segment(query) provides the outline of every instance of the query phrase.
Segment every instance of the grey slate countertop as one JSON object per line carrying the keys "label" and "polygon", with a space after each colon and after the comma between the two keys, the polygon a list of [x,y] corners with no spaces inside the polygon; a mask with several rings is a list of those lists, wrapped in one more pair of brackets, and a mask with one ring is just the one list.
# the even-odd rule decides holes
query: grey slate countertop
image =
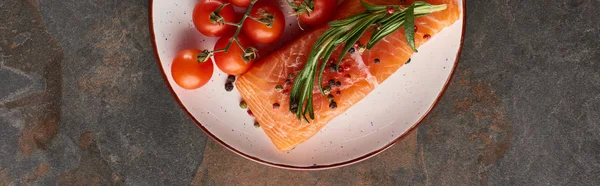
{"label": "grey slate countertop", "polygon": [[401,185],[600,185],[600,8],[600,0],[495,0],[487,1],[467,0],[467,27],[463,53],[450,86],[438,105],[418,128],[390,149],[369,160],[338,169],[310,172],[287,171],[260,165],[236,155],[210,140],[183,112],[168,90],[156,63],[148,30],[148,0],[108,1],[52,0],[1,0],[0,5],[0,185],[281,185],[334,185],[338,184]]}

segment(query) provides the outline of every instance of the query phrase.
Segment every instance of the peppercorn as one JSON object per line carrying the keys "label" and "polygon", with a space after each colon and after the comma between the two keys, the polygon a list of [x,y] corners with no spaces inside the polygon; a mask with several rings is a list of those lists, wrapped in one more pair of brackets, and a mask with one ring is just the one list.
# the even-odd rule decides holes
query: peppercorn
{"label": "peppercorn", "polygon": [[294,102],[293,102],[290,107],[290,112],[295,114],[297,112],[298,108],[298,103]]}
{"label": "peppercorn", "polygon": [[411,58],[409,58],[405,64],[409,64],[411,62]]}
{"label": "peppercorn", "polygon": [[346,71],[350,70],[350,65],[346,64],[344,65],[342,65],[343,70]]}
{"label": "peppercorn", "polygon": [[337,87],[341,86],[341,82],[339,81],[338,80],[335,84],[335,86],[339,86]]}
{"label": "peppercorn", "polygon": [[286,85],[290,85],[291,84],[291,80],[290,79],[286,79],[285,83]]}
{"label": "peppercorn", "polygon": [[323,86],[323,91],[325,94],[329,94],[331,91],[331,87],[329,86],[325,86],[324,88]]}
{"label": "peppercorn", "polygon": [[393,14],[395,11],[394,7],[391,6],[387,8],[387,13],[389,14]]}
{"label": "peppercorn", "polygon": [[334,101],[334,96],[331,94],[330,93],[327,97],[328,101],[330,102]]}
{"label": "peppercorn", "polygon": [[225,90],[228,92],[232,91],[234,86],[233,86],[232,82],[227,82],[225,85]]}
{"label": "peppercorn", "polygon": [[329,67],[329,70],[332,72],[336,72],[337,70],[337,65],[332,63],[331,63]]}
{"label": "peppercorn", "polygon": [[328,82],[328,85],[331,86],[335,86],[335,81],[332,79],[331,78]]}
{"label": "peppercorn", "polygon": [[330,108],[333,109],[337,108],[337,103],[334,101],[332,101],[329,105]]}
{"label": "peppercorn", "polygon": [[374,61],[375,64],[379,64],[380,63],[380,59],[379,58],[375,58]]}
{"label": "peppercorn", "polygon": [[280,104],[278,103],[274,103],[273,105],[273,109],[278,109],[280,106]]}
{"label": "peppercorn", "polygon": [[275,88],[276,93],[277,92],[281,92],[283,90],[283,86],[281,85],[276,85]]}
{"label": "peppercorn", "polygon": [[239,104],[240,108],[245,109],[247,108],[247,103],[246,102],[242,100]]}
{"label": "peppercorn", "polygon": [[423,37],[423,39],[427,40],[431,38],[431,35],[429,34],[425,34]]}
{"label": "peppercorn", "polygon": [[339,91],[336,91],[336,95],[339,96],[341,95],[341,91],[337,90]]}
{"label": "peppercorn", "polygon": [[256,121],[254,123],[254,127],[256,128],[260,128],[260,124]]}
{"label": "peppercorn", "polygon": [[352,54],[356,51],[355,48],[350,48],[348,52],[350,54]]}
{"label": "peppercorn", "polygon": [[236,78],[234,75],[228,75],[227,80],[227,82],[233,82],[231,83],[235,82]]}

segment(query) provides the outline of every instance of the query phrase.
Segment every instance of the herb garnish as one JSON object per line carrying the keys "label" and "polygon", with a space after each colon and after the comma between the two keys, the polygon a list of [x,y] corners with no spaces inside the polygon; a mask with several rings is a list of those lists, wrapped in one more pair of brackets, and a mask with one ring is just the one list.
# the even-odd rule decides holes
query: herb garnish
{"label": "herb garnish", "polygon": [[[297,74],[297,78],[292,87],[290,98],[290,110],[297,115],[298,119],[304,118],[308,122],[310,122],[306,115],[308,114],[310,119],[314,119],[313,96],[313,89],[317,72],[319,69],[318,84],[322,94],[325,95],[326,90],[322,87],[322,76],[328,60],[339,45],[343,44],[343,48],[335,66],[338,69],[343,58],[354,46],[361,36],[370,28],[374,26],[373,32],[369,41],[366,46],[366,49],[371,49],[377,42],[404,26],[405,34],[408,43],[412,50],[416,52],[414,40],[414,18],[446,9],[446,5],[432,5],[428,3],[419,1],[415,2],[408,7],[404,7],[400,5],[375,5],[366,3],[361,0],[360,2],[367,11],[342,20],[333,21],[327,24],[331,27],[318,38],[313,46],[306,63],[302,70]],[[336,108],[337,104],[333,104],[329,107]]]}

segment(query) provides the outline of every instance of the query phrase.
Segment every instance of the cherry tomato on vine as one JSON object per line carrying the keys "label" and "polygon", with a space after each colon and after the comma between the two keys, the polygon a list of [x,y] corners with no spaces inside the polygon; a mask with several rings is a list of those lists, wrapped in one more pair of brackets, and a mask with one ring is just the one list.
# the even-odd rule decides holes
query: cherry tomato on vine
{"label": "cherry tomato on vine", "polygon": [[214,67],[211,59],[210,58],[206,61],[198,61],[197,56],[203,52],[197,49],[188,49],[179,52],[175,57],[171,66],[171,73],[174,80],[179,86],[185,89],[196,89],[201,87],[209,81],[212,76]]}
{"label": "cherry tomato on vine", "polygon": [[217,22],[221,19],[221,21],[233,22],[237,22],[238,18],[232,6],[228,5],[224,7],[220,10],[216,16],[210,16],[217,8],[224,3],[220,1],[200,1],[195,5],[192,16],[193,22],[198,31],[207,36],[214,37],[222,36],[229,31],[233,30],[235,27],[231,25],[227,25],[221,22]]}
{"label": "cherry tomato on vine", "polygon": [[[256,53],[248,53],[244,51],[247,49],[254,49],[251,44],[252,44],[243,34],[239,34],[238,39],[240,43],[244,48],[240,48],[238,44],[234,41],[232,42],[228,52],[216,52],[214,55],[215,62],[220,70],[227,74],[234,75],[239,75],[245,73],[250,67],[253,63],[257,55]],[[222,37],[216,42],[214,50],[224,49],[232,38],[233,34],[230,33]]]}
{"label": "cherry tomato on vine", "polygon": [[330,21],[333,17],[336,11],[337,5],[337,0],[297,0],[290,4],[301,21],[309,25],[317,25],[326,23]]}
{"label": "cherry tomato on vine", "polygon": [[230,3],[236,6],[246,8],[244,7],[248,7],[251,1],[252,0],[230,0]]}
{"label": "cherry tomato on vine", "polygon": [[260,22],[255,20],[251,18],[247,18],[242,28],[246,36],[251,40],[256,43],[264,44],[268,44],[273,42],[277,40],[282,34],[284,30],[285,26],[285,18],[278,4],[272,1],[258,1],[253,7],[249,14],[252,16],[262,21]]}

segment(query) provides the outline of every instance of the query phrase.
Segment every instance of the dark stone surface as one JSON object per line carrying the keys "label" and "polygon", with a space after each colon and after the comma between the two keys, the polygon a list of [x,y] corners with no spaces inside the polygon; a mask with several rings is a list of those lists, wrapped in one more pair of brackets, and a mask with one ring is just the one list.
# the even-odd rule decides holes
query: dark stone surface
{"label": "dark stone surface", "polygon": [[600,185],[600,29],[600,0],[468,1],[467,31],[462,56],[454,78],[440,103],[417,130],[389,150],[369,160],[345,168],[315,172],[296,172],[271,168],[248,161],[228,151],[209,140],[181,110],[167,89],[156,64],[149,39],[147,15],[148,1],[4,0],[0,2],[0,185],[95,185],[232,185],[314,184],[319,185],[351,184],[444,185]]}

